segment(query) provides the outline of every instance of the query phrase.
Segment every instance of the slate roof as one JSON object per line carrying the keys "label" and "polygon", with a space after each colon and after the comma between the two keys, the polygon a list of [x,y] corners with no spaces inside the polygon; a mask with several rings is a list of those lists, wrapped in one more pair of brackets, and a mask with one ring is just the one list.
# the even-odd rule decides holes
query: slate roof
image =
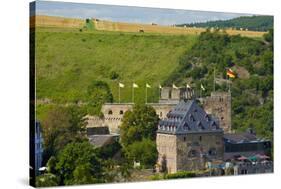
{"label": "slate roof", "polygon": [[238,133],[228,134],[224,134],[224,139],[226,142],[235,144],[240,143],[258,142],[261,142],[265,141],[265,140],[257,138],[256,135],[249,133],[245,132],[247,133]]}
{"label": "slate roof", "polygon": [[90,143],[96,147],[100,147],[105,146],[114,142],[114,140],[118,140],[116,139],[120,136],[118,135],[111,134],[108,134],[104,135],[89,135],[88,138]]}
{"label": "slate roof", "polygon": [[219,123],[215,118],[208,114],[197,104],[195,100],[189,100],[187,101],[180,101],[172,111],[167,114],[167,118],[163,120],[160,121],[158,127],[158,132],[160,133],[183,134],[187,133],[202,132],[222,132],[223,130],[219,127]]}

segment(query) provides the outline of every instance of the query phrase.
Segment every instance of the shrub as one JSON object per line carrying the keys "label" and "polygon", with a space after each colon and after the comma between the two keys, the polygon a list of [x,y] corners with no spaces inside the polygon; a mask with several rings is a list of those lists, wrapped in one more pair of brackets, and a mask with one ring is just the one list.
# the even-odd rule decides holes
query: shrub
{"label": "shrub", "polygon": [[115,80],[119,78],[119,74],[117,72],[113,71],[110,73],[110,78],[111,80]]}
{"label": "shrub", "polygon": [[165,179],[170,179],[185,178],[189,178],[196,177],[196,173],[195,172],[183,171],[178,171],[180,172],[165,175]]}

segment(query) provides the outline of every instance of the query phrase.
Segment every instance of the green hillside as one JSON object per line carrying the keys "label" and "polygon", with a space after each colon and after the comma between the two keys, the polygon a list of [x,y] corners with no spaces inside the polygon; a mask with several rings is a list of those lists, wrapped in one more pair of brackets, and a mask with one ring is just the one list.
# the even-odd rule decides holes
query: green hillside
{"label": "green hillside", "polygon": [[208,27],[228,28],[234,28],[239,29],[241,28],[250,30],[255,31],[268,31],[268,30],[273,28],[273,16],[242,16],[244,17],[240,17],[228,20],[223,20],[204,22],[200,23],[184,24],[178,26],[183,26],[185,25],[191,27],[195,26],[196,27],[203,27],[210,28]]}
{"label": "green hillside", "polygon": [[[249,128],[254,128],[260,136],[272,139],[273,127],[273,30],[264,36],[264,41],[238,36],[230,36],[226,34],[222,34],[208,31],[201,34],[197,42],[187,54],[181,58],[179,65],[167,79],[165,83],[169,85],[173,83],[183,86],[186,82],[186,78],[190,78],[189,84],[199,93],[201,83],[206,90],[202,92],[204,96],[209,94],[213,91],[214,75],[214,69],[216,78],[226,79],[226,68],[232,68],[237,75],[236,79],[232,79],[231,89],[232,99],[232,128],[236,130],[245,130]],[[216,90],[223,91],[228,91],[228,85],[225,83],[216,84]]]}
{"label": "green hillside", "polygon": [[148,92],[148,98],[149,102],[158,101],[158,85],[164,81],[172,72],[178,66],[179,58],[190,49],[192,45],[196,42],[197,36],[177,35],[165,35],[130,33],[87,31],[77,31],[73,29],[53,28],[40,28],[36,30],[36,79],[37,85],[36,90],[38,99],[48,98],[57,103],[75,102],[80,101],[87,102],[91,100],[88,88],[94,82],[99,81],[103,81],[107,83],[113,95],[113,101],[118,102],[118,82],[124,83],[126,87],[121,89],[121,102],[131,102],[132,82],[139,84],[139,88],[135,89],[135,102],[145,102],[145,83],[148,82],[152,87]]}

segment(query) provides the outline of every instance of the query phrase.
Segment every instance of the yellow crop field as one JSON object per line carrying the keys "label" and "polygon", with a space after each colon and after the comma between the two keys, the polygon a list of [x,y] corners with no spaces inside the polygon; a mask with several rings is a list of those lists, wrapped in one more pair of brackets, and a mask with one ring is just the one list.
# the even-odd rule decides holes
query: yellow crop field
{"label": "yellow crop field", "polygon": [[[187,34],[198,35],[202,32],[206,31],[206,28],[186,27],[164,26],[153,24],[145,24],[135,23],[115,22],[103,20],[96,19],[92,19],[94,24],[94,28],[97,30],[104,31],[130,32],[135,32],[142,33],[140,32],[149,33],[167,34],[178,35],[183,35]],[[33,28],[34,26],[39,27],[52,27],[73,28],[83,28],[85,25],[85,20],[81,19],[67,18],[62,17],[46,16],[39,15],[30,17],[30,27]],[[241,36],[252,37],[262,37],[266,32],[251,31],[241,30],[227,29],[224,31],[230,35],[236,35],[240,34]]]}
{"label": "yellow crop field", "polygon": [[[127,32],[141,32],[150,33],[171,34],[193,34],[197,35],[207,30],[205,28],[187,27],[164,26],[162,26],[154,24],[144,24],[117,22],[105,21],[103,20],[93,19],[94,24],[96,30],[112,31]],[[231,35],[236,35],[240,34],[241,36],[254,37],[262,37],[265,32],[250,31],[240,30],[227,29],[226,32],[227,33]]]}
{"label": "yellow crop field", "polygon": [[37,27],[57,27],[78,28],[82,28],[86,22],[82,19],[67,18],[61,17],[48,16],[36,15],[38,16],[34,16],[30,17],[30,27],[32,28],[36,26]]}
{"label": "yellow crop field", "polygon": [[135,23],[137,24],[131,23],[115,22],[93,19],[94,25],[95,25],[95,29],[100,30],[112,31],[129,32],[138,32],[153,33],[172,34],[199,34],[204,31],[206,30],[202,28],[187,28],[177,27],[167,26],[163,26],[152,24],[141,24]]}

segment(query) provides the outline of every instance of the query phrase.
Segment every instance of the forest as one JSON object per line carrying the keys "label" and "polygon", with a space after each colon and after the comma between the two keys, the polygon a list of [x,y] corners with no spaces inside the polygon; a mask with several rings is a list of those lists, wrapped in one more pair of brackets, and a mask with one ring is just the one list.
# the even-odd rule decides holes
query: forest
{"label": "forest", "polygon": [[272,28],[273,28],[273,16],[241,16],[243,17],[234,18],[229,20],[225,20],[211,21],[199,23],[183,24],[178,25],[178,26],[197,27],[212,28],[210,27],[219,28],[234,28],[240,30],[240,28],[245,30],[245,29],[253,31],[267,31]]}

